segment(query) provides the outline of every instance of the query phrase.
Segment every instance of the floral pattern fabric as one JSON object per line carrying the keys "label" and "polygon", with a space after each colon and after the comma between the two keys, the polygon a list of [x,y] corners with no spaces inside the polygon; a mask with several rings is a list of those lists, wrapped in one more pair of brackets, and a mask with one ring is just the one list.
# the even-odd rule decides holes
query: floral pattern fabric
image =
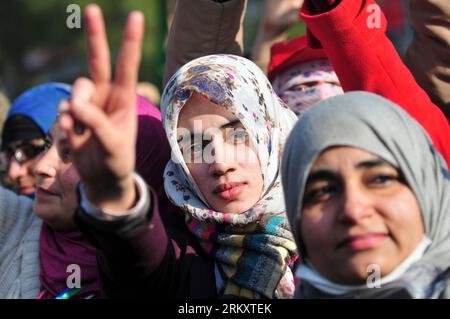
{"label": "floral pattern fabric", "polygon": [[[186,213],[186,222],[189,229],[199,240],[204,250],[216,260],[224,281],[222,296],[256,298],[290,297],[293,284],[291,280],[280,280],[283,276],[291,278],[289,266],[297,256],[296,247],[285,214],[284,202],[280,179],[280,160],[284,143],[297,118],[276,95],[266,77],[255,64],[244,58],[231,55],[211,55],[194,60],[183,66],[169,81],[163,93],[161,106],[164,126],[172,149],[172,160],[167,164],[164,175],[166,193],[174,204],[182,208]],[[179,113],[194,91],[201,94],[212,102],[225,108],[239,119],[247,131],[259,157],[264,183],[263,191],[260,200],[249,210],[241,214],[226,214],[212,209],[207,203],[189,172],[177,141],[177,127]]]}
{"label": "floral pattern fabric", "polygon": [[280,97],[289,107],[299,117],[316,103],[324,99],[345,93],[339,83],[338,77],[330,63],[327,59],[318,59],[295,65],[275,77],[272,82],[275,91]]}

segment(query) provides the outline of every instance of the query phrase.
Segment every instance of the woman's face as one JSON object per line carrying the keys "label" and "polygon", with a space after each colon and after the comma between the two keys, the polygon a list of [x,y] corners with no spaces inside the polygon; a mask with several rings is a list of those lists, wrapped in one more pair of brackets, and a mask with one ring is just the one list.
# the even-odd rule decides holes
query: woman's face
{"label": "woman's face", "polygon": [[372,265],[379,267],[382,276],[389,274],[417,247],[424,235],[424,228],[420,208],[415,196],[403,179],[399,171],[390,164],[379,157],[359,149],[348,147],[335,147],[327,150],[320,155],[312,166],[305,189],[302,215],[299,226],[307,253],[307,258],[320,273],[330,280],[337,283],[355,285],[365,283]]}
{"label": "woman's face", "polygon": [[180,112],[178,124],[178,142],[188,168],[206,201],[215,210],[224,213],[242,213],[248,210],[259,200],[263,187],[263,180],[260,163],[256,152],[252,144],[248,133],[240,122],[233,114],[222,107],[215,104],[195,92]]}
{"label": "woman's face", "polygon": [[[45,143],[43,139],[32,139],[34,140],[17,141],[10,144],[7,148],[6,155],[8,163],[8,177],[19,194],[27,196],[32,195],[35,191],[35,176],[33,171],[33,167],[38,160],[39,154],[42,150]],[[19,158],[19,161],[15,158]]]}
{"label": "woman's face", "polygon": [[36,194],[34,204],[34,211],[38,217],[42,219],[55,229],[60,230],[69,230],[75,227],[73,220],[73,216],[78,205],[78,200],[76,188],[80,178],[75,168],[72,163],[67,139],[65,138],[58,125],[54,125],[50,131],[51,146],[42,153],[34,168],[36,176]]}

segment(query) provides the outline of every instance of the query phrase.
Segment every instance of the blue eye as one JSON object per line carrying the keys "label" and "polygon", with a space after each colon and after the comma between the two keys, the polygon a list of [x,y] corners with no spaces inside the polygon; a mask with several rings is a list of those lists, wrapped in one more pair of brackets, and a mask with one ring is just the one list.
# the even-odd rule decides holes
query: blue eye
{"label": "blue eye", "polygon": [[184,159],[186,163],[191,163],[195,161],[197,159],[202,158],[204,149],[211,141],[207,140],[203,140],[202,142],[198,142],[190,145],[185,148],[181,148],[181,151]]}
{"label": "blue eye", "polygon": [[191,145],[190,149],[192,153],[195,153],[193,154],[200,152],[202,152],[203,148],[203,144],[199,143],[197,143],[192,145]]}
{"label": "blue eye", "polygon": [[244,128],[236,128],[235,130],[234,128],[228,138],[228,141],[235,143],[242,143],[246,142],[249,136],[247,132]]}

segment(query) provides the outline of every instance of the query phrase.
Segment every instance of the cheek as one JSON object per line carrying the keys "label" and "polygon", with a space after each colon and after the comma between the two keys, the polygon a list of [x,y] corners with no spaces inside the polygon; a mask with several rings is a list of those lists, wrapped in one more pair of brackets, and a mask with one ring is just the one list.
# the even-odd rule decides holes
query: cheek
{"label": "cheek", "polygon": [[260,184],[262,189],[263,182],[263,178],[261,165],[258,157],[256,152],[250,147],[246,146],[247,147],[243,148],[241,154],[244,153],[245,157],[238,158],[238,163],[241,168],[241,174],[244,174],[249,183],[252,183],[257,189]]}
{"label": "cheek", "polygon": [[61,185],[64,190],[64,193],[66,200],[70,201],[70,204],[74,205],[75,203],[77,206],[77,193],[76,189],[78,184],[80,180],[80,178],[76,170],[72,165],[71,167],[67,169],[61,174],[61,178],[60,179]]}
{"label": "cheek", "polygon": [[331,238],[330,233],[331,235],[333,230],[332,224],[332,220],[328,217],[332,214],[327,214],[322,211],[322,208],[314,207],[315,208],[304,209],[302,215],[299,225],[302,236],[305,246],[309,252],[320,251],[328,247],[328,243]]}
{"label": "cheek", "polygon": [[423,224],[421,210],[416,198],[412,192],[405,185],[394,195],[387,199],[380,201],[379,210],[382,213],[387,225],[395,240],[406,248],[415,247],[423,237],[424,233],[424,226]]}
{"label": "cheek", "polygon": [[207,180],[208,172],[208,165],[206,165],[202,163],[198,163],[198,164],[193,163],[191,164],[186,164],[190,174],[191,174],[194,180],[199,188],[202,189],[202,187],[207,186],[205,182]]}
{"label": "cheek", "polygon": [[240,166],[241,168],[240,172],[243,176],[249,183],[255,185],[252,187],[259,187],[260,184],[262,188],[263,182],[264,184],[263,177],[261,167],[258,163],[241,163]]}

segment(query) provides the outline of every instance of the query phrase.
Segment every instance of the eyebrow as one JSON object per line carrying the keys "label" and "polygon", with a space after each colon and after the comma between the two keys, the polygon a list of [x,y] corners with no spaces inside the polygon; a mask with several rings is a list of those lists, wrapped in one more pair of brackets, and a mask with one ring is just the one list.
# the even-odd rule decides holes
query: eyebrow
{"label": "eyebrow", "polygon": [[307,179],[306,184],[307,185],[315,182],[321,180],[325,180],[336,179],[338,178],[338,174],[330,170],[325,169],[321,169],[310,173],[310,174]]}
{"label": "eyebrow", "polygon": [[[196,138],[196,136],[204,137],[203,136],[203,134],[201,133],[194,133],[190,134],[190,141],[198,140]],[[177,139],[177,143],[180,143],[183,139],[186,136],[181,136]]]}
{"label": "eyebrow", "polygon": [[[320,180],[324,180],[339,179],[339,174],[331,170],[327,169],[320,169],[316,171],[311,172],[306,181],[306,185]],[[358,169],[371,168],[381,166],[392,166],[390,163],[383,159],[379,158],[375,158],[360,162],[355,165],[355,168]]]}
{"label": "eyebrow", "polygon": [[[228,128],[233,127],[242,123],[241,122],[239,119],[234,119],[227,123],[226,123],[219,127],[220,131],[221,130]],[[198,135],[202,136],[204,134],[200,133],[194,133],[190,135],[191,140],[193,140],[196,138],[194,137]],[[177,140],[178,144],[183,138],[183,136],[180,136]]]}
{"label": "eyebrow", "polygon": [[240,121],[239,119],[235,119],[219,127],[221,129],[227,128],[235,126],[242,123]]}
{"label": "eyebrow", "polygon": [[381,158],[373,158],[375,159],[371,159],[360,162],[356,165],[355,164],[355,168],[359,169],[366,168],[370,168],[380,166],[392,166],[390,163],[385,160]]}

